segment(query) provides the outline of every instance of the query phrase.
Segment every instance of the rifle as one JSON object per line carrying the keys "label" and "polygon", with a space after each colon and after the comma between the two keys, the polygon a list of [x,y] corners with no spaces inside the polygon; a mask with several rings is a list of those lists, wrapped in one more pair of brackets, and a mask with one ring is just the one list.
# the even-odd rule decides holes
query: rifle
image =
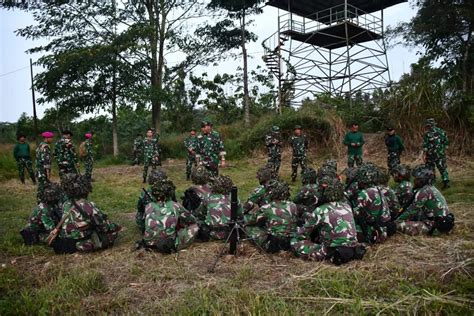
{"label": "rifle", "polygon": [[[61,228],[71,211],[72,208],[71,207],[69,211],[67,214],[65,213],[64,212],[61,218],[61,219],[54,229],[51,231],[47,238],[47,242],[49,246],[50,246],[57,237],[59,234]],[[82,211],[75,201],[72,201],[74,207]]]}
{"label": "rifle", "polygon": [[142,190],[147,198],[152,202],[156,202],[155,200],[149,193],[145,188],[142,188]]}

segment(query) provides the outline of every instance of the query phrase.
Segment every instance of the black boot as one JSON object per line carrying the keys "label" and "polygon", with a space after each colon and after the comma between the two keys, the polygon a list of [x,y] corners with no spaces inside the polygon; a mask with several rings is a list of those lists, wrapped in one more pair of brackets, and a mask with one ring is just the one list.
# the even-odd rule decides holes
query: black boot
{"label": "black boot", "polygon": [[443,185],[442,189],[445,189],[450,188],[449,181],[450,180],[445,180],[444,182],[443,180]]}
{"label": "black boot", "polygon": [[21,178],[20,180],[22,184],[25,184],[25,180]]}

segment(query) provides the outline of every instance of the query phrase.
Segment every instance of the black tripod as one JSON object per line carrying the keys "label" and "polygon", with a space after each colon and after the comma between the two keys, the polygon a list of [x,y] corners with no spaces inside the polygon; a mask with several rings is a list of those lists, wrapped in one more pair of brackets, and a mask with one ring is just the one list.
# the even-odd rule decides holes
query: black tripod
{"label": "black tripod", "polygon": [[[238,205],[237,192],[237,187],[233,186],[231,192],[231,220],[228,225],[230,229],[229,233],[220,252],[216,257],[213,263],[208,269],[208,273],[213,273],[216,267],[219,260],[224,254],[225,250],[227,249],[227,245],[229,245],[229,254],[233,255],[237,255],[237,247],[240,242],[245,239],[241,238],[242,233],[248,236],[248,235],[245,229],[241,224],[243,224],[237,219]],[[262,252],[274,263],[272,256],[265,251],[258,243],[254,243],[259,249]]]}

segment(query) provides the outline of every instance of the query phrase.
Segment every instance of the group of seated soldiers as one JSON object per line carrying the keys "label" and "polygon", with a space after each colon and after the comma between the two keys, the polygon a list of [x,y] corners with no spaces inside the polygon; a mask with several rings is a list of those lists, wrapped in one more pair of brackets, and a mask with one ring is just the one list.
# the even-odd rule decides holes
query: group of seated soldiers
{"label": "group of seated soldiers", "polygon": [[[327,260],[339,264],[362,258],[368,245],[383,242],[397,231],[411,235],[422,234],[438,234],[450,232],[454,225],[454,217],[449,211],[445,198],[434,185],[435,177],[432,169],[423,165],[417,166],[412,172],[407,165],[399,165],[391,172],[397,187],[393,189],[388,186],[389,176],[387,171],[369,162],[357,167],[345,170],[345,184],[338,175],[336,161],[328,160],[317,170],[306,167],[302,179],[302,186],[292,199],[288,184],[278,178],[270,164],[260,168],[257,173],[259,184],[244,203],[238,203],[238,221],[242,224],[244,237],[267,252],[289,251],[298,257],[310,260]],[[149,188],[143,190],[137,204],[136,222],[142,234],[142,239],[135,244],[137,248],[153,249],[165,253],[176,252],[187,247],[195,241],[227,240],[231,227],[231,208],[230,193],[234,184],[229,176],[212,177],[206,168],[197,165],[191,173],[192,186],[186,190],[181,203],[176,200],[175,186],[162,169],[155,170],[148,177]],[[46,186],[41,202],[34,211],[27,225],[21,232],[27,245],[46,240],[59,254],[107,248],[113,244],[121,227],[108,221],[106,215],[87,199],[91,183],[79,175],[67,175],[60,186],[51,182]],[[412,186],[411,175],[415,179]]]}

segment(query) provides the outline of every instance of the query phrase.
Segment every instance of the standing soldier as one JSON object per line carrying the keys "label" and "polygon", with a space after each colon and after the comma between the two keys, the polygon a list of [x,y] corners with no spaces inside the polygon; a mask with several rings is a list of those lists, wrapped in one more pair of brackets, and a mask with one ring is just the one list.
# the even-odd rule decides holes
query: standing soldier
{"label": "standing soldier", "polygon": [[348,167],[350,168],[354,167],[354,162],[358,166],[362,165],[363,159],[363,152],[362,147],[364,143],[363,134],[358,131],[359,126],[358,123],[352,123],[350,131],[346,134],[343,143],[345,145],[348,147]]}
{"label": "standing soldier", "polygon": [[425,164],[431,168],[435,173],[435,167],[437,167],[441,175],[443,182],[443,189],[449,188],[449,178],[447,166],[446,161],[446,156],[445,151],[449,143],[448,139],[444,130],[436,126],[436,121],[432,118],[426,120],[425,125],[425,129],[426,131],[423,138],[423,146],[424,158]]}
{"label": "standing soldier", "polygon": [[143,160],[143,137],[141,133],[138,133],[133,143],[133,160],[132,165],[138,165],[141,163],[139,162]]}
{"label": "standing soldier", "polygon": [[83,157],[85,165],[85,171],[84,175],[88,181],[92,181],[92,177],[93,163],[94,159],[93,158],[93,154],[92,133],[86,133],[85,136],[86,140],[80,145],[84,144],[84,157]]}
{"label": "standing soldier", "polygon": [[390,173],[392,174],[393,170],[396,166],[400,165],[400,156],[402,152],[405,149],[401,137],[395,133],[394,127],[387,128],[387,133],[384,138],[387,149],[387,165]]}
{"label": "standing soldier", "polygon": [[307,158],[308,141],[305,135],[302,135],[302,129],[300,125],[296,125],[294,129],[294,135],[290,139],[290,143],[292,147],[293,153],[291,165],[292,169],[292,175],[291,173],[292,182],[296,181],[297,176],[298,166],[299,164],[301,167],[301,175],[306,168]]}
{"label": "standing soldier", "polygon": [[13,152],[15,160],[16,160],[19,173],[20,181],[24,184],[25,182],[24,169],[27,169],[30,177],[34,184],[36,184],[36,181],[34,173],[30,156],[30,147],[28,143],[26,143],[26,136],[23,134],[19,134],[17,137],[18,142],[15,146]]}
{"label": "standing soldier", "polygon": [[278,175],[279,170],[281,162],[281,156],[282,142],[281,138],[280,129],[278,126],[273,126],[272,131],[265,136],[265,144],[267,148],[268,152],[268,163],[271,163],[274,167],[274,172]]}
{"label": "standing soldier", "polygon": [[62,134],[62,138],[57,142],[55,146],[55,154],[59,170],[59,175],[61,180],[65,174],[71,173],[78,174],[78,161],[74,145],[72,141],[72,132],[68,130],[64,130]]}
{"label": "standing soldier", "polygon": [[36,170],[38,182],[37,199],[39,203],[43,196],[44,189],[45,185],[49,181],[51,173],[51,150],[49,145],[52,143],[54,135],[52,132],[47,131],[42,133],[43,140],[36,149]]}
{"label": "standing soldier", "polygon": [[220,156],[220,166],[224,168],[225,166],[225,157],[226,153],[224,150],[224,146],[220,134],[212,129],[212,124],[210,121],[204,120],[201,125],[201,129],[202,133],[197,137],[197,143],[196,158],[199,164],[200,164],[207,168],[214,177],[218,176],[219,158]]}
{"label": "standing soldier", "polygon": [[149,165],[151,166],[153,171],[158,165],[156,159],[156,157],[158,150],[157,138],[154,137],[154,133],[153,129],[149,128],[146,133],[146,137],[143,142],[144,160],[143,179],[143,183],[146,183],[148,172]]}
{"label": "standing soldier", "polygon": [[189,136],[185,138],[184,142],[184,146],[185,146],[187,150],[186,171],[186,180],[189,180],[191,175],[192,168],[197,165],[196,160],[196,151],[197,143],[196,130],[195,128],[191,128]]}

